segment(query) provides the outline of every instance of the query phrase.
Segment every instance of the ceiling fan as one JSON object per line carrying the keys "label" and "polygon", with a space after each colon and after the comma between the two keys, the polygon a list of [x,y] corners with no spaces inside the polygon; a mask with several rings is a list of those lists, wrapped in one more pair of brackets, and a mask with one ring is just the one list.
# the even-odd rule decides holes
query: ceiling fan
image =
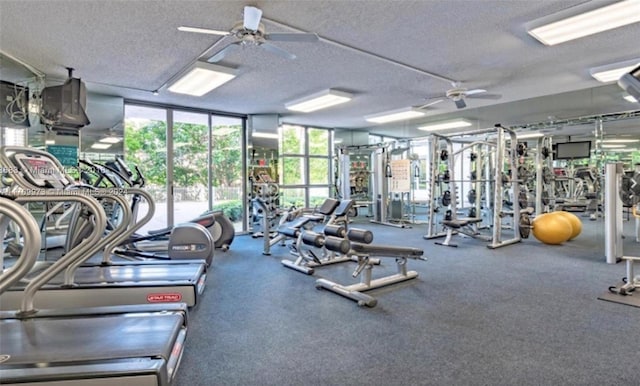
{"label": "ceiling fan", "polygon": [[421,109],[441,102],[447,99],[453,101],[458,109],[464,108],[467,106],[465,100],[467,98],[488,99],[492,99],[496,100],[502,97],[500,94],[488,94],[486,89],[469,89],[461,87],[460,82],[455,82],[452,89],[447,90],[444,95],[439,95],[426,98],[429,100],[435,99],[435,101],[428,102],[424,105],[420,106]]}
{"label": "ceiling fan", "polygon": [[244,6],[244,19],[236,22],[229,31],[218,30],[203,28],[184,26],[177,27],[179,31],[209,34],[223,36],[233,36],[238,40],[229,44],[208,59],[207,61],[213,63],[220,61],[231,51],[238,47],[257,46],[264,48],[268,51],[288,59],[296,59],[295,55],[274,45],[269,43],[269,41],[304,42],[315,42],[319,40],[318,34],[312,33],[266,33],[264,25],[260,22],[262,17],[262,10],[251,6]]}

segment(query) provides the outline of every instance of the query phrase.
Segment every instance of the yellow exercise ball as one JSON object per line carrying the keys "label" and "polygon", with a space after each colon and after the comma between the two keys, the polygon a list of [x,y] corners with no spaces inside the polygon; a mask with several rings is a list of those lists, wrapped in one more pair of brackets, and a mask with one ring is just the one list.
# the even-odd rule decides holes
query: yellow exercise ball
{"label": "yellow exercise ball", "polygon": [[562,216],[559,216],[552,213],[546,213],[541,215],[536,216],[532,223],[532,233],[538,240],[546,244],[556,245],[561,244],[566,241],[571,237],[573,230],[570,221]]}
{"label": "yellow exercise ball", "polygon": [[582,229],[582,223],[579,217],[572,213],[565,211],[559,211],[555,212],[552,213],[554,213],[565,218],[570,221],[572,228],[572,234],[569,240],[571,240],[578,236],[581,233]]}

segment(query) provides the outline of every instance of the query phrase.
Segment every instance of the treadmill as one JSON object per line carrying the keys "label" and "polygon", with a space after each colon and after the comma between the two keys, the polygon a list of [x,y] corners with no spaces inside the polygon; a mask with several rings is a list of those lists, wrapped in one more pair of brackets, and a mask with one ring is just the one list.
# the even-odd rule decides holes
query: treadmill
{"label": "treadmill", "polygon": [[[184,303],[189,307],[195,306],[204,290],[207,266],[204,260],[175,260],[171,262],[134,262],[130,264],[126,262],[102,265],[82,266],[83,262],[100,253],[107,253],[141,227],[152,215],[151,209],[148,214],[132,227],[128,227],[128,216],[120,227],[96,242],[92,251],[84,254],[70,264],[65,272],[58,272],[54,277],[49,269],[47,275],[38,275],[38,283],[23,280],[0,295],[0,310],[17,309],[24,300],[25,293],[29,295],[27,302],[35,302],[48,308],[65,308],[166,303]],[[80,198],[86,193],[92,196],[115,201],[122,205],[124,214],[131,217],[131,210],[122,194],[114,195],[112,190],[74,184],[72,179],[56,159],[48,153],[39,150],[23,147],[7,146],[0,149],[0,164],[9,170],[17,171],[12,177],[17,185],[13,188],[19,202],[42,202],[43,198],[37,194],[54,188],[53,198],[48,201],[70,201],[59,195],[65,192]],[[149,195],[138,189],[127,189],[126,193]],[[30,192],[27,196],[20,192]]]}
{"label": "treadmill", "polygon": [[[22,308],[18,312],[0,311],[0,385],[48,385],[52,386],[71,385],[119,386],[123,385],[168,386],[173,381],[182,357],[187,330],[186,321],[187,309],[185,304],[164,304],[135,306],[81,308],[62,310],[38,310],[32,307]],[[33,268],[40,250],[41,240],[39,226],[27,210],[19,203],[2,195],[0,199],[0,234],[3,240],[10,219],[19,227],[24,245],[16,262],[9,268],[0,272],[0,294],[11,287]],[[95,216],[96,224],[94,232],[83,242],[67,254],[71,258],[59,260],[51,266],[64,270],[64,265],[91,247],[101,237],[105,227],[106,217],[99,203],[93,198],[79,196],[75,198],[66,196],[62,198],[86,204]],[[42,199],[60,199],[60,197],[43,195]],[[3,242],[0,246],[0,253],[4,252]]]}

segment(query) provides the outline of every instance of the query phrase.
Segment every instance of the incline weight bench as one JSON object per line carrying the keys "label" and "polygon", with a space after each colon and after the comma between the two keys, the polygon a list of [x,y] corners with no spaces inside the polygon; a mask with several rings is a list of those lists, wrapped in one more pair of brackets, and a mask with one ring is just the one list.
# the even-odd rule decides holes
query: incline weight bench
{"label": "incline weight bench", "polygon": [[[306,214],[302,211],[295,211],[286,216],[283,217],[278,229],[278,234],[272,238],[266,235],[270,235],[270,229],[269,222],[264,220],[266,216],[263,217],[263,230],[264,235],[263,255],[270,255],[270,247],[277,244],[284,245],[287,238],[292,237],[280,231],[289,228],[301,229],[309,224],[315,224],[323,222],[327,216],[331,216],[340,203],[339,201],[328,197],[319,208],[317,208],[312,212]],[[256,203],[264,207],[264,205],[260,199],[256,199]],[[290,219],[290,216],[295,216],[298,215],[300,216]]]}
{"label": "incline weight bench", "polygon": [[[390,246],[386,245],[372,245],[347,241],[350,247],[348,252],[344,252],[344,239],[327,236],[324,241],[324,246],[328,249],[337,251],[357,258],[358,265],[352,274],[354,278],[361,275],[360,283],[345,286],[326,279],[317,279],[316,288],[321,289],[323,288],[353,300],[360,306],[374,307],[377,303],[377,299],[362,292],[416,278],[419,274],[415,271],[407,271],[406,264],[408,259],[426,260],[423,256],[423,250],[415,248]],[[370,258],[374,256],[395,258],[397,266],[397,273],[376,279],[372,279],[373,262]]]}

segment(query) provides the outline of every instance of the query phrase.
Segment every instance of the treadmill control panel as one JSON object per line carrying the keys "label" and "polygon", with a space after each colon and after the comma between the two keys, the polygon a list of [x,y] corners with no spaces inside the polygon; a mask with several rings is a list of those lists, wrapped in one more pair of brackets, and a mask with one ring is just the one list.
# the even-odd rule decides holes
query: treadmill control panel
{"label": "treadmill control panel", "polygon": [[36,153],[15,153],[12,158],[15,160],[16,167],[22,174],[26,180],[38,188],[48,188],[61,189],[73,183],[67,177],[65,173],[51,157],[46,154]]}

